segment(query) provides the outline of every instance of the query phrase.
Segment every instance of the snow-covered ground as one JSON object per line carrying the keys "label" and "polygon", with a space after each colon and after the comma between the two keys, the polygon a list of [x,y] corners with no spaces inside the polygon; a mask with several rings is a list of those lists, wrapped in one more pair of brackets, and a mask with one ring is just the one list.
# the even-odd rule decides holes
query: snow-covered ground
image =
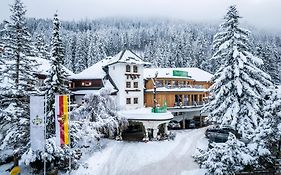
{"label": "snow-covered ground", "polygon": [[[176,133],[176,138],[172,141],[152,141],[147,143],[141,142],[130,142],[124,141],[106,140],[102,142],[106,147],[99,152],[89,153],[89,155],[84,155],[80,161],[82,161],[84,165],[77,170],[72,170],[71,175],[128,175],[132,174],[137,175],[159,175],[157,174],[166,175],[204,175],[206,171],[199,168],[198,164],[194,160],[192,156],[195,152],[197,147],[205,149],[208,145],[208,141],[204,135],[206,128],[199,128],[201,129],[183,130],[171,131]],[[5,170],[12,166],[12,163],[0,166],[0,175],[9,175]],[[22,174],[30,174],[30,169],[21,165],[23,171]]]}
{"label": "snow-covered ground", "polygon": [[177,135],[174,141],[170,141],[150,142],[146,143],[142,142],[128,142],[124,141],[120,142],[114,141],[110,141],[105,148],[100,152],[96,152],[85,161],[85,167],[81,166],[78,170],[72,171],[72,175],[123,175],[128,175],[132,174],[137,175],[155,175],[159,174],[166,175],[198,175],[203,174],[206,172],[199,168],[198,164],[194,162],[192,155],[196,152],[196,147],[205,148],[207,147],[208,141],[204,136],[205,128],[199,129],[174,131]]}

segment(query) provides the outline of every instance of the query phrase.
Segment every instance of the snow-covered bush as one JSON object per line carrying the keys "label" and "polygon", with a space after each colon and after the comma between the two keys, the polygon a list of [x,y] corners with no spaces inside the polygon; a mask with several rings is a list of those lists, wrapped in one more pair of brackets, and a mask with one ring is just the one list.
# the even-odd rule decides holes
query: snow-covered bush
{"label": "snow-covered bush", "polygon": [[74,149],[71,149],[67,146],[62,147],[58,145],[57,144],[54,137],[53,137],[46,140],[45,151],[34,151],[30,148],[24,153],[21,159],[22,163],[23,162],[27,165],[31,165],[35,168],[40,170],[41,169],[42,169],[44,159],[46,160],[47,164],[54,163],[54,166],[58,167],[61,169],[69,167],[68,163],[70,158],[72,159],[76,158],[73,156],[75,153]]}
{"label": "snow-covered bush", "polygon": [[108,90],[105,88],[100,89],[100,94],[93,94],[85,96],[85,104],[76,109],[72,112],[72,116],[77,119],[78,119],[84,123],[89,127],[85,130],[91,130],[89,131],[93,133],[95,132],[98,134],[103,134],[107,137],[111,137],[117,134],[126,128],[128,124],[128,121],[124,118],[119,117],[116,110],[117,110],[116,107],[115,103],[113,99],[109,94]]}
{"label": "snow-covered bush", "polygon": [[205,151],[200,149],[198,154],[194,155],[195,160],[198,162],[202,169],[203,168],[209,169],[208,170],[210,174],[219,175],[230,175],[235,174],[235,172],[243,170],[245,165],[251,165],[255,163],[255,159],[249,154],[249,151],[245,144],[237,139],[236,138],[234,134],[230,133],[229,134],[228,141],[225,143],[212,143],[211,146],[213,147]]}

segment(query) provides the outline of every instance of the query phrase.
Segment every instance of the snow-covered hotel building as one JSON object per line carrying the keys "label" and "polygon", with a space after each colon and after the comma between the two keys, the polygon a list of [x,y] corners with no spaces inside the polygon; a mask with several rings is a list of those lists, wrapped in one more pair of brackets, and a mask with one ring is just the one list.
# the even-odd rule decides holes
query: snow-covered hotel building
{"label": "snow-covered hotel building", "polygon": [[[78,104],[83,103],[83,98],[85,94],[97,93],[102,87],[106,87],[110,89],[111,94],[115,99],[120,115],[127,118],[131,124],[142,124],[144,129],[145,135],[147,138],[149,130],[155,138],[159,129],[167,133],[167,125],[170,120],[174,119],[179,121],[181,120],[192,119],[193,116],[199,116],[202,105],[208,96],[208,89],[212,75],[198,68],[188,68],[184,69],[174,68],[147,68],[151,64],[144,61],[136,54],[130,50],[124,50],[114,56],[106,58],[77,74],[70,76],[71,83],[70,88],[74,96],[74,101]],[[165,103],[168,107],[168,111],[159,113],[151,112],[151,107],[158,106],[163,106]],[[156,83],[156,91],[154,90],[153,81]],[[156,71],[158,75],[154,80]],[[154,97],[153,92],[157,92]],[[171,112],[175,115],[174,117]]]}
{"label": "snow-covered hotel building", "polygon": [[[154,92],[156,92],[156,99],[158,104],[162,105],[166,103],[169,111],[173,113],[174,118],[172,119],[182,123],[182,127],[185,128],[189,126],[189,122],[193,119],[198,121],[198,125],[203,125],[203,120],[206,114],[201,114],[200,110],[204,104],[208,101],[209,94],[208,89],[211,85],[211,79],[213,75],[205,71],[198,68],[146,68],[144,72],[145,82],[145,92],[144,96],[145,106],[152,107],[154,104]],[[157,72],[157,77],[155,80],[156,90],[154,90],[153,82],[153,78]]]}

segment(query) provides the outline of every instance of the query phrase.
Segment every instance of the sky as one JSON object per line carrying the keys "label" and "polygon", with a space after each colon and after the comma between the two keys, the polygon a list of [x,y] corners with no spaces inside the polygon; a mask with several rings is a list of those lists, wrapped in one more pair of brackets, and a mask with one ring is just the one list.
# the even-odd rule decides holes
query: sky
{"label": "sky", "polygon": [[[52,18],[54,13],[57,11],[60,19],[65,20],[94,19],[106,17],[165,17],[175,19],[181,19],[194,22],[220,22],[226,12],[226,10],[229,5],[236,4],[241,16],[243,17],[242,22],[257,27],[258,29],[265,30],[276,31],[281,32],[280,18],[281,16],[281,0],[22,0],[27,8],[27,17],[46,18]],[[1,0],[0,5],[0,20],[6,19],[10,16],[9,5],[13,3],[13,0]]]}

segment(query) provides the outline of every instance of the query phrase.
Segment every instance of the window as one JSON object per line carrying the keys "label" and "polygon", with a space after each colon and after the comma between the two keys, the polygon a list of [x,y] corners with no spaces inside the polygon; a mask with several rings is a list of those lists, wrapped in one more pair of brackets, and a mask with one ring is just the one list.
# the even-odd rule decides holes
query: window
{"label": "window", "polygon": [[130,72],[131,71],[130,68],[131,70],[130,65],[126,65],[126,72]]}
{"label": "window", "polygon": [[131,88],[131,82],[126,82],[126,88]]}
{"label": "window", "polygon": [[126,104],[131,104],[131,98],[126,98]]}
{"label": "window", "polygon": [[166,88],[171,88],[171,81],[170,80],[166,80]]}
{"label": "window", "polygon": [[138,88],[138,82],[134,82],[134,88]]}
{"label": "window", "polygon": [[178,81],[173,81],[173,87],[176,88],[178,87]]}
{"label": "window", "polygon": [[138,104],[138,98],[134,98],[134,104]]}
{"label": "window", "polygon": [[163,87],[163,81],[161,80],[156,80],[156,87]]}
{"label": "window", "polygon": [[138,68],[135,64],[133,67],[133,72],[136,73],[138,72]]}
{"label": "window", "polygon": [[82,81],[82,86],[91,86],[92,84],[92,82],[90,81],[84,81],[83,83]]}

